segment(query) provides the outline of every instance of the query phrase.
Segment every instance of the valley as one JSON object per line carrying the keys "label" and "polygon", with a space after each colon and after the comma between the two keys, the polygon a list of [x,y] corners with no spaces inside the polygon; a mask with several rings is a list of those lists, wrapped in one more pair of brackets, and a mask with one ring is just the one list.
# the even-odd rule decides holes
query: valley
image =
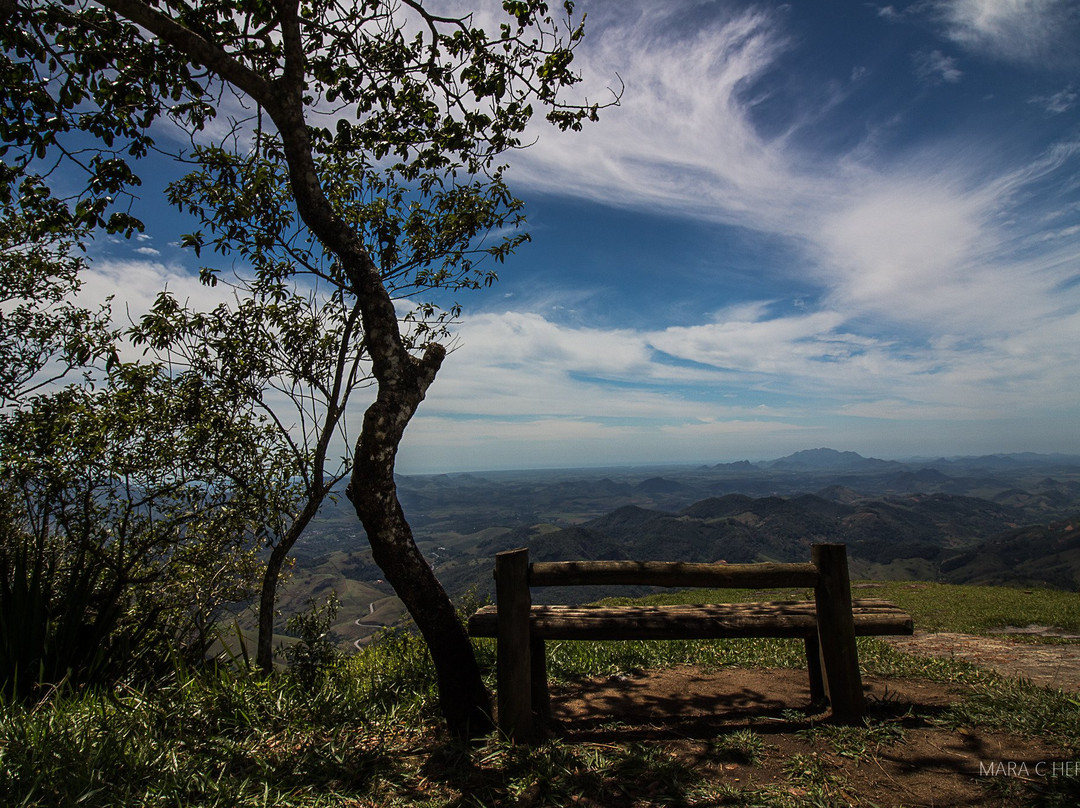
{"label": "valley", "polygon": [[[447,474],[399,477],[401,498],[421,549],[456,602],[492,597],[491,568],[496,551],[527,545],[534,560],[598,558],[716,562],[797,561],[808,559],[810,544],[822,541],[847,543],[853,579],[934,581],[1076,590],[1080,585],[1080,457],[1026,454],[897,462],[867,458],[850,452],[816,449],[761,463],[745,462],[692,467],[675,466]],[[403,623],[403,609],[370,557],[365,536],[347,500],[329,503],[294,549],[296,565],[278,603],[284,617],[304,609],[308,599],[322,600],[334,590],[343,604],[332,632],[343,649],[355,648],[383,628]],[[574,591],[581,602],[606,595],[602,589]]]}

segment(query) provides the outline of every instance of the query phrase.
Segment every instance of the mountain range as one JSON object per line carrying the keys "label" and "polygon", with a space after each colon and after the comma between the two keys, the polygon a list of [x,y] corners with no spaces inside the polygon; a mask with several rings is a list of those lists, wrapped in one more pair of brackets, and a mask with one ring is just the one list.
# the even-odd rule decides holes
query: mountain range
{"label": "mountain range", "polygon": [[[492,595],[491,574],[495,552],[527,545],[534,560],[617,559],[749,562],[808,560],[812,542],[845,542],[854,578],[920,580],[1050,587],[1075,590],[1080,586],[1080,456],[1022,454],[892,461],[819,447],[774,460],[689,467],[657,467],[473,473],[400,477],[399,492],[419,545],[447,589],[457,596],[471,589],[482,597]],[[283,592],[282,613],[301,609],[306,598],[333,589],[343,598],[340,635],[351,638],[360,624],[368,634],[374,625],[394,623],[402,610],[371,559],[363,532],[347,502],[328,506],[294,549],[298,562],[293,586]],[[580,590],[578,600],[589,600],[604,593]]]}

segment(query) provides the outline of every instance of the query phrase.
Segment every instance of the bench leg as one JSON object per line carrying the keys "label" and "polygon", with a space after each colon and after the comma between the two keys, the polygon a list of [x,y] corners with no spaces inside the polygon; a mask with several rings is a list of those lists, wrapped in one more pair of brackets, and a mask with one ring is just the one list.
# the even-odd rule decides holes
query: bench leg
{"label": "bench leg", "polygon": [[822,705],[827,703],[828,699],[823,676],[820,651],[820,644],[816,635],[804,637],[806,659],[809,678],[809,686],[811,703],[815,705]]}
{"label": "bench leg", "polygon": [[843,544],[816,544],[811,547],[813,560],[820,576],[815,592],[819,644],[833,720],[843,724],[859,724],[865,715],[865,703],[859,666],[852,609],[846,549]]}
{"label": "bench leg", "polygon": [[536,717],[543,723],[550,721],[550,697],[548,687],[545,641],[541,638],[531,637],[531,692],[532,709]]}
{"label": "bench leg", "polygon": [[498,727],[505,736],[516,741],[529,741],[534,733],[532,702],[530,616],[531,600],[528,585],[528,555],[526,549],[497,553],[495,570],[498,626],[497,653]]}

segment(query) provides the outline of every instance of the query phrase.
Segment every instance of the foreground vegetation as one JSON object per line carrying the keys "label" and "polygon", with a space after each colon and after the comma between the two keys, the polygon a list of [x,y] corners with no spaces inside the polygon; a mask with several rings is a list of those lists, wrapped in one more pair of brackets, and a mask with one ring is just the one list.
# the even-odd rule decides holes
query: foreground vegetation
{"label": "foreground vegetation", "polygon": [[[196,672],[179,668],[155,686],[120,685],[105,692],[58,688],[35,702],[11,701],[0,706],[0,804],[15,806],[77,805],[216,806],[762,805],[771,806],[871,804],[852,792],[825,762],[831,756],[859,760],[904,743],[912,718],[879,709],[864,728],[829,727],[802,713],[786,716],[792,733],[812,751],[788,756],[781,782],[740,788],[703,777],[701,763],[670,755],[662,745],[611,736],[601,743],[554,740],[532,747],[514,747],[495,738],[468,748],[448,740],[438,718],[434,672],[422,641],[404,632],[393,632],[347,661],[311,656],[288,672],[262,679],[236,663]],[[899,653],[880,640],[859,640],[866,673],[953,683],[962,695],[952,707],[917,719],[947,734],[992,728],[1049,742],[1065,761],[1080,756],[1080,697],[998,676],[957,660],[919,658]],[[690,643],[552,643],[549,668],[556,681],[692,663],[704,667],[802,667],[801,644],[788,641],[746,640]],[[1076,778],[1044,779],[1035,783],[987,778],[987,804],[1076,805]],[[964,604],[963,619],[990,625],[994,611],[1002,608],[1011,622],[1039,613],[1056,594],[1000,589]],[[745,726],[709,740],[706,756],[715,764],[753,766],[775,740]],[[949,587],[902,588],[916,614],[975,591],[952,592]],[[477,643],[482,665],[490,671],[494,660],[491,642]],[[959,629],[945,608],[935,613],[945,629]]]}

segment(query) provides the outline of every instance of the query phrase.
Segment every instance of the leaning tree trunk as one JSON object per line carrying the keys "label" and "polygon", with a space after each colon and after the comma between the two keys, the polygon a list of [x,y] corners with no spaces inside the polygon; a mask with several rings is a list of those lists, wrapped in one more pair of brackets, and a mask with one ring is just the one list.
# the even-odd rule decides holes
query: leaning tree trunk
{"label": "leaning tree trunk", "polygon": [[366,411],[354,455],[354,464],[347,493],[367,534],[375,560],[407,608],[427,644],[437,671],[441,710],[453,735],[475,738],[493,728],[490,697],[483,683],[470,641],[447,594],[418,549],[398,499],[394,476],[396,453],[405,430],[441,366],[446,350],[438,344],[429,345],[421,359],[411,355],[404,344],[396,311],[378,269],[356,233],[337,215],[323,194],[311,156],[306,126],[297,106],[283,106],[275,115],[289,162],[291,182],[302,218],[311,230],[339,256],[346,279],[360,307],[365,346],[377,386],[376,399]]}
{"label": "leaning tree trunk", "polygon": [[492,726],[489,694],[485,690],[472,646],[448,596],[419,551],[398,500],[394,478],[396,452],[408,424],[433,381],[446,352],[437,343],[429,346],[420,360],[411,355],[404,344],[396,310],[378,269],[357,233],[337,213],[322,190],[304,113],[304,55],[299,30],[297,3],[287,3],[280,16],[286,71],[262,100],[280,132],[298,212],[309,229],[339,258],[345,279],[360,308],[365,344],[378,390],[376,399],[365,413],[354,457],[354,465],[347,494],[367,532],[374,559],[406,606],[427,644],[437,671],[441,707],[451,732],[462,737],[483,734]]}
{"label": "leaning tree trunk", "polygon": [[353,231],[336,215],[322,194],[313,165],[295,148],[307,130],[297,124],[282,135],[290,161],[290,177],[304,221],[341,259],[351,290],[359,304],[367,351],[379,392],[365,414],[354,454],[354,464],[347,493],[368,536],[374,558],[408,610],[426,642],[437,672],[441,708],[451,733],[463,737],[477,737],[493,727],[490,697],[484,685],[470,640],[448,596],[417,547],[399,502],[394,477],[396,454],[405,429],[434,380],[446,352],[440,344],[429,345],[422,358],[413,357],[405,347],[395,309],[378,269]]}
{"label": "leaning tree trunk", "polygon": [[353,472],[347,494],[365,528],[375,560],[407,608],[427,644],[436,669],[441,710],[453,735],[469,738],[484,734],[492,728],[490,696],[483,684],[471,643],[447,593],[418,549],[398,499],[394,477],[394,461],[405,427],[419,404],[445,353],[441,346],[432,345],[421,360],[408,359],[408,370],[402,369],[408,392],[396,395],[381,386],[378,397],[365,414],[362,431],[356,447]]}
{"label": "leaning tree trunk", "polygon": [[447,594],[414,543],[410,528],[394,498],[387,508],[380,507],[385,501],[380,497],[365,510],[364,524],[371,540],[374,559],[406,606],[426,642],[436,670],[440,707],[450,732],[459,738],[476,738],[489,732],[493,727],[490,696],[483,684],[472,646]]}

